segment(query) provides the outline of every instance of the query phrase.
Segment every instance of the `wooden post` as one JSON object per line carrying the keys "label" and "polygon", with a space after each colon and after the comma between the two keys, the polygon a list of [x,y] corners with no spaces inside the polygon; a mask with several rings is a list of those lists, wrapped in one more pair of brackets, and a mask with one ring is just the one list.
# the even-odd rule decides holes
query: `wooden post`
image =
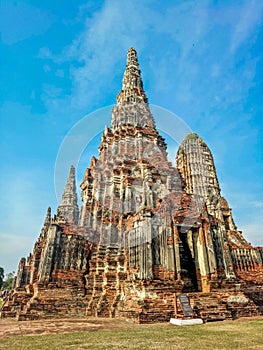
{"label": "wooden post", "polygon": [[178,314],[177,301],[177,297],[175,292],[174,294],[174,309],[175,317],[176,319]]}

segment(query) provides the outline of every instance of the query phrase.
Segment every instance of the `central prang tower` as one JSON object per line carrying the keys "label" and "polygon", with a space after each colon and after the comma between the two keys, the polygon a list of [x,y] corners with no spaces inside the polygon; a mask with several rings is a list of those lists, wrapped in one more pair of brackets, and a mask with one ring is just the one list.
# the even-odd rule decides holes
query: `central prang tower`
{"label": "central prang tower", "polygon": [[[213,220],[207,212],[203,193],[185,192],[184,188],[188,174],[182,177],[177,169],[167,160],[166,143],[156,128],[143,87],[136,51],[132,48],[128,51],[126,68],[122,82],[122,89],[117,98],[117,102],[112,111],[111,128],[105,127],[99,148],[99,159],[93,158],[81,185],[84,208],[81,220],[84,226],[89,227],[100,234],[99,243],[94,249],[90,265],[90,273],[86,277],[87,295],[89,299],[88,315],[111,316],[116,313],[128,313],[137,308],[138,315],[144,311],[138,309],[138,295],[147,299],[151,292],[155,295],[155,310],[162,306],[164,295],[171,301],[175,292],[188,291],[211,291],[211,279],[214,283],[220,279],[234,278],[232,262],[227,241],[222,238],[222,234],[212,233],[211,226]],[[217,255],[213,241],[213,235],[217,236]],[[153,317],[157,316],[152,309]],[[204,186],[203,181],[199,186]]]}

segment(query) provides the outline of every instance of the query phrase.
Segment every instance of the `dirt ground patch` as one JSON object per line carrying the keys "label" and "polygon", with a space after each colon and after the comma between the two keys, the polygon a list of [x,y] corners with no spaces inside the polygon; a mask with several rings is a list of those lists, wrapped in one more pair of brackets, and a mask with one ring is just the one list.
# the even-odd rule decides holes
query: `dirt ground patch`
{"label": "dirt ground patch", "polygon": [[[167,323],[160,324],[136,324],[129,320],[125,320],[102,318],[88,317],[90,318],[62,319],[34,320],[35,321],[16,321],[15,319],[9,318],[0,319],[0,338],[5,338],[17,336],[29,336],[49,334],[59,334],[77,332],[87,332],[101,330],[121,330],[163,327],[167,327]],[[224,323],[239,322],[251,320],[263,320],[263,316],[259,317],[251,318],[244,318],[234,321],[224,321]]]}
{"label": "dirt ground patch", "polygon": [[[0,319],[0,338],[4,338],[16,336],[27,336],[49,334],[61,334],[65,333],[89,331],[104,330],[120,330],[142,328],[150,328],[155,326],[154,324],[142,325],[136,324],[129,320],[125,320],[102,318],[88,317],[90,318],[64,319],[51,319],[45,320],[23,321],[16,321],[15,319],[9,318]],[[163,326],[167,324],[158,324],[158,326]]]}

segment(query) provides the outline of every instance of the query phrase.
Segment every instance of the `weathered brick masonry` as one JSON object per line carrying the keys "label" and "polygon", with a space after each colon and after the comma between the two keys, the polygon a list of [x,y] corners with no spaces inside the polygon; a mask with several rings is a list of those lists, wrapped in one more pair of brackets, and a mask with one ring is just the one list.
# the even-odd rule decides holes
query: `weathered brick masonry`
{"label": "weathered brick masonry", "polygon": [[221,195],[212,154],[203,140],[195,133],[188,134],[178,149],[175,168],[167,159],[166,142],[156,129],[143,86],[136,52],[132,47],[128,52],[126,68],[117,102],[112,111],[111,126],[104,129],[99,148],[99,159],[93,157],[81,183],[83,207],[78,209],[75,179],[75,168],[71,167],[62,202],[53,218],[49,208],[39,237],[32,253],[27,259],[21,258],[13,291],[5,301],[1,313],[2,317],[16,317],[20,320],[42,318],[87,316],[130,318],[137,322],[155,322],[167,321],[174,316],[174,296],[180,293],[187,293],[196,315],[206,320],[227,319],[262,314],[263,296],[263,248],[252,247],[237,229],[227,202]]}

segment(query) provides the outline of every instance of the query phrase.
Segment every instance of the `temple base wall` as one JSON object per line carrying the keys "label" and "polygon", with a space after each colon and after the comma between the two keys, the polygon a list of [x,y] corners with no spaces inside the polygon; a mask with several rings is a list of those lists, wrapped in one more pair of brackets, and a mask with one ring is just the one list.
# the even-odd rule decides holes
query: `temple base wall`
{"label": "temple base wall", "polygon": [[[4,304],[1,313],[1,317],[16,317],[18,321],[40,319],[87,317],[91,316],[130,319],[137,323],[169,322],[170,318],[184,318],[182,310],[178,301],[175,315],[175,297],[182,293],[183,285],[180,281],[138,281],[124,281],[117,292],[115,288],[107,289],[107,298],[102,297],[98,303],[85,294],[84,288],[67,284],[62,285],[54,282],[46,285],[39,283],[33,285],[25,291],[14,290]],[[202,292],[186,293],[194,312],[194,317],[202,318],[205,322],[263,315],[263,286],[254,286],[239,290],[229,289],[206,293]],[[92,299],[92,309],[90,303]]]}

